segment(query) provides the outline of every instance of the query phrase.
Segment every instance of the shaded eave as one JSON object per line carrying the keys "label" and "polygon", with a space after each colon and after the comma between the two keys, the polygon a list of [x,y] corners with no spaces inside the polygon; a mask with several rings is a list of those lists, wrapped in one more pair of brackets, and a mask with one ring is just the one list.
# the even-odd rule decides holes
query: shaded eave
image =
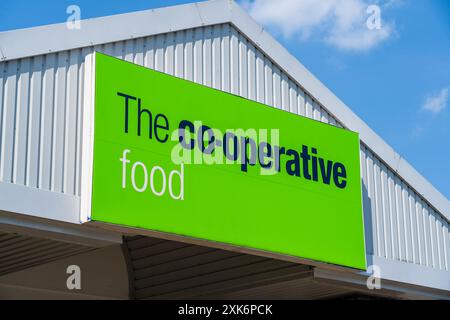
{"label": "shaded eave", "polygon": [[233,25],[291,77],[307,92],[324,107],[348,129],[359,133],[363,143],[379,157],[447,220],[450,221],[450,201],[434,187],[348,107],[338,98],[310,72],[277,41],[232,0],[214,0],[208,1],[129,13],[92,19],[83,20],[81,30],[71,30],[69,35],[65,23],[50,25],[39,27],[0,32],[0,61],[6,61],[50,53],[149,36],[206,26],[228,23]]}

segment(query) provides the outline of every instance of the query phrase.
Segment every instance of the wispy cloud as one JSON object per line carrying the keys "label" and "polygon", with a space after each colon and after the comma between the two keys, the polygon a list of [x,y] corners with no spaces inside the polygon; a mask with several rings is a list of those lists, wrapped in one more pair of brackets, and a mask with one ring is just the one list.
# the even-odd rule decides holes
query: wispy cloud
{"label": "wispy cloud", "polygon": [[[426,132],[436,130],[436,128],[442,128],[442,121],[446,121],[444,117],[438,118],[435,116],[442,114],[447,109],[449,101],[450,95],[450,87],[446,87],[436,92],[428,95],[424,99],[422,106],[418,109],[416,117],[415,125],[412,129],[411,134],[411,139],[417,139],[423,136]],[[447,127],[448,123],[443,126]]]}
{"label": "wispy cloud", "polygon": [[[366,23],[371,14],[368,10],[370,3],[363,0],[267,0],[242,0],[242,4],[256,20],[265,25],[277,29],[286,37],[298,36],[305,41],[314,35],[327,43],[342,50],[355,51],[367,51],[375,47],[395,34],[395,25],[393,21],[388,22],[382,21],[381,28],[372,29],[368,28]],[[380,6],[381,12],[398,5],[401,0],[385,0]]]}
{"label": "wispy cloud", "polygon": [[442,112],[447,108],[448,100],[449,102],[449,97],[450,87],[449,87],[441,89],[437,94],[429,95],[425,100],[422,106],[421,110],[428,112],[429,112],[434,115],[440,114]]}

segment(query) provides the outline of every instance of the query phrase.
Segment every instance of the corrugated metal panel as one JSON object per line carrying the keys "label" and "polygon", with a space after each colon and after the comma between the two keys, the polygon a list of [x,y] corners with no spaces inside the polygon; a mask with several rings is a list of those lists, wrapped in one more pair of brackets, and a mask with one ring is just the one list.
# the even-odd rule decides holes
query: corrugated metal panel
{"label": "corrugated metal panel", "polygon": [[[307,93],[282,70],[233,27],[228,24],[224,24],[99,45],[94,47],[51,54],[1,63],[0,68],[3,72],[0,80],[1,100],[0,180],[79,196],[80,162],[81,158],[80,145],[84,56],[94,49],[138,64],[264,103],[268,105],[340,127],[345,126]],[[450,260],[450,240],[449,223],[420,196],[366,146],[361,144],[361,168],[363,176],[364,202],[368,253],[391,259],[419,264],[442,270],[449,270]]]}
{"label": "corrugated metal panel", "polygon": [[26,236],[17,234],[0,232],[0,276],[6,274],[15,272],[35,266],[93,250],[96,249],[91,247],[59,241]]}
{"label": "corrugated metal panel", "polygon": [[132,277],[132,288],[134,288],[134,297],[138,299],[181,299],[194,298],[206,295],[222,294],[266,285],[276,282],[282,282],[294,279],[301,279],[305,277],[312,277],[312,268],[287,262],[204,247],[159,239],[138,236],[125,239],[125,244],[128,250]]}
{"label": "corrugated metal panel", "polygon": [[52,53],[47,55],[0,63],[2,100],[0,112],[0,181],[72,195],[79,195],[81,122],[82,90],[83,56],[81,50],[74,50],[69,52]]}
{"label": "corrugated metal panel", "polygon": [[388,168],[368,149],[362,146],[361,157],[363,182],[367,189],[368,199],[365,203],[365,209],[371,217],[372,240],[368,248],[370,253],[384,258],[417,264],[437,269],[449,271],[449,258],[450,254],[449,235],[449,224],[399,177]]}

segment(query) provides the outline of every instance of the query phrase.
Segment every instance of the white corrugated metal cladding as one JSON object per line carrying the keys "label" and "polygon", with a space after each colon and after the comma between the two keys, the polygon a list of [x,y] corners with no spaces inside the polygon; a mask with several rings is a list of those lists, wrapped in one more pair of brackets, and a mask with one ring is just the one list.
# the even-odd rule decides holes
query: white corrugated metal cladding
{"label": "white corrugated metal cladding", "polygon": [[[181,26],[158,31],[153,24],[151,33],[146,31],[148,22],[135,32],[141,15],[133,17],[139,20],[126,37],[112,35],[89,45],[91,39],[74,38],[73,45],[62,45],[69,49],[57,52],[51,39],[47,41],[50,48],[29,49],[26,57],[8,58],[8,48],[2,45],[1,40],[12,43],[5,34],[0,36],[0,47],[6,56],[0,64],[0,111],[1,119],[0,180],[4,183],[10,183],[62,193],[76,197],[80,197],[81,143],[85,57],[95,50],[154,69],[304,116],[337,126],[353,129],[354,125],[348,119],[336,118],[335,106],[319,104],[320,98],[312,96],[301,78],[291,76],[291,72],[279,61],[274,61],[272,56],[255,40],[249,39],[243,30],[247,28],[252,31],[253,25],[236,26],[236,16],[244,15],[233,2],[216,0],[212,6],[231,8],[231,17],[221,19],[220,12],[204,14],[207,4],[202,7],[198,5],[183,6],[187,16],[193,10],[199,23],[194,27]],[[449,207],[447,199],[439,194],[436,198],[443,199],[444,205],[424,197],[421,188],[403,177],[399,169],[376,152],[379,147],[366,140],[362,133],[361,158],[366,236],[368,255],[386,259],[420,265],[443,271],[450,271],[450,253],[449,212],[443,212]],[[101,25],[105,31],[115,17],[93,19],[92,24]],[[178,17],[166,17],[171,23]],[[126,28],[123,24],[113,28]],[[86,30],[85,37],[90,37]]]}

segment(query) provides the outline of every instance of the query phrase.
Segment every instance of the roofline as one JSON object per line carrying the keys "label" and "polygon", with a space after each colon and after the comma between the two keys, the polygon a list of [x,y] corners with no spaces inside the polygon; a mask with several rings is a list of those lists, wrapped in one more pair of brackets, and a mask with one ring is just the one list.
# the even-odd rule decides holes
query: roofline
{"label": "roofline", "polygon": [[[71,37],[67,37],[67,29],[65,23],[44,26],[10,31],[0,32],[0,61],[5,61],[55,52],[143,37],[218,24],[229,23],[233,25],[290,76],[304,89],[350,130],[358,132],[363,143],[379,157],[433,207],[450,222],[450,201],[429,182],[377,134],[347,106],[329,89],[309,71],[261,26],[257,23],[240,7],[232,0],[214,0],[208,1],[103,17],[83,20],[81,29],[72,31]],[[112,29],[113,24],[121,27]],[[175,16],[182,18],[170,19]]]}

